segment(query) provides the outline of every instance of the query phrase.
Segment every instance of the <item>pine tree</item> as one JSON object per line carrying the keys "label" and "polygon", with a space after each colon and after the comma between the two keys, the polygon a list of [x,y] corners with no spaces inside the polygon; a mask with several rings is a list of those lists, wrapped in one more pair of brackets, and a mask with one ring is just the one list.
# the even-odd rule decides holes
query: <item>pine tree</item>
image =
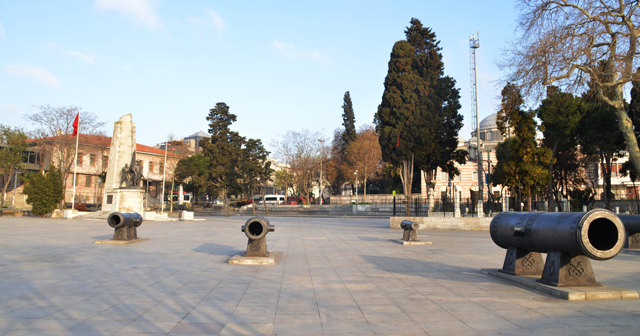
{"label": "pine tree", "polygon": [[236,121],[236,115],[230,113],[229,108],[225,103],[221,102],[211,109],[206,119],[210,122],[208,131],[211,137],[202,139],[200,144],[202,148],[202,153],[209,158],[209,179],[212,184],[222,192],[227,216],[229,215],[228,202],[228,196],[241,191],[241,187],[239,183],[240,176],[237,169],[241,156],[244,137],[240,136],[238,132],[231,131],[229,128],[232,123]]}
{"label": "pine tree", "polygon": [[[379,141],[381,146],[383,160],[400,170],[404,193],[407,200],[410,198],[413,179],[414,161],[418,168],[427,174],[426,181],[432,181],[432,171],[439,167],[452,177],[459,173],[453,162],[466,163],[466,151],[457,151],[458,133],[462,125],[463,117],[457,112],[460,108],[459,93],[452,78],[444,75],[444,66],[440,52],[439,42],[432,30],[423,26],[415,17],[405,31],[407,41],[396,42],[392,52],[382,100],[375,117],[376,131],[380,134]],[[407,216],[411,209],[407,206]]]}
{"label": "pine tree", "polygon": [[531,211],[531,196],[535,190],[545,187],[550,178],[547,166],[551,160],[551,150],[544,147],[538,147],[536,142],[537,126],[535,119],[535,111],[525,111],[524,106],[524,100],[520,91],[515,85],[508,83],[501,92],[502,97],[501,108],[497,116],[497,126],[505,137],[512,129],[514,136],[499,144],[496,149],[497,163],[491,176],[491,180],[497,184],[508,186],[513,190],[522,186],[521,192],[527,197],[527,208]]}
{"label": "pine tree", "polygon": [[349,91],[344,94],[342,109],[343,107],[343,112],[342,116],[343,120],[344,131],[342,134],[342,146],[341,150],[343,154],[350,143],[356,140],[357,135],[355,123],[355,116],[351,99]]}
{"label": "pine tree", "polygon": [[59,169],[52,165],[49,171],[45,176],[42,171],[29,173],[24,176],[23,179],[25,183],[24,192],[27,196],[27,203],[32,205],[32,213],[38,216],[44,216],[54,210],[58,203],[63,200],[63,193],[62,176]]}

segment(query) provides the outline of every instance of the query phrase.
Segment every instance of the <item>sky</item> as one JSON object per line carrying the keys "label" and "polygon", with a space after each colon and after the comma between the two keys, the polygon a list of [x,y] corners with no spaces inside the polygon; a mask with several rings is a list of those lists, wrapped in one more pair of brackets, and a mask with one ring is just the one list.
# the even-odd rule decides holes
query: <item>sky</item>
{"label": "sky", "polygon": [[477,51],[478,77],[478,101],[480,120],[497,110],[500,89],[496,83],[503,75],[495,64],[505,43],[513,34],[517,13],[511,1],[272,1],[163,1],[159,0],[23,1],[0,1],[0,123],[29,129],[33,127],[23,116],[38,112],[40,104],[59,107],[72,105],[93,113],[107,123],[105,131],[111,136],[114,122],[131,112],[137,131],[137,143],[153,146],[164,141],[168,131],[179,139],[208,128],[207,115],[217,102],[225,102],[238,120],[230,127],[243,136],[262,140],[268,150],[274,151],[273,141],[280,139],[286,131],[321,131],[328,140],[335,129],[342,126],[343,94],[349,90],[353,103],[357,125],[370,124],[381,101],[390,54],[394,43],[405,38],[404,31],[413,16],[434,31],[441,43],[445,74],[455,79],[460,90],[464,126],[459,135],[468,140],[473,118],[470,96],[469,36],[480,30],[480,47]]}

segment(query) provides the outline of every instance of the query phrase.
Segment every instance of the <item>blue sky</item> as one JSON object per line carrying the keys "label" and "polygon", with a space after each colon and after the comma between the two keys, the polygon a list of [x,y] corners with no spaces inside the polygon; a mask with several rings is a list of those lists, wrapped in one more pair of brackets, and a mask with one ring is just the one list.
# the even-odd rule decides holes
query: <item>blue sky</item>
{"label": "blue sky", "polygon": [[512,34],[517,14],[511,1],[331,1],[313,2],[237,1],[70,0],[66,1],[0,1],[0,123],[30,128],[22,115],[39,111],[33,105],[76,106],[94,113],[107,123],[107,134],[112,134],[113,122],[130,112],[137,127],[137,142],[152,146],[164,140],[169,121],[169,132],[180,138],[201,130],[207,131],[206,114],[218,102],[226,102],[239,120],[231,127],[243,136],[262,139],[269,150],[272,141],[288,130],[324,131],[326,138],[340,125],[344,91],[350,91],[358,125],[371,122],[381,100],[391,47],[405,36],[403,32],[413,16],[434,30],[442,45],[446,74],[457,80],[465,123],[461,135],[468,139],[471,128],[469,49],[469,36],[479,30],[481,46],[478,52],[478,75],[480,120],[495,111],[500,88],[494,82],[502,76],[494,64],[504,43]]}

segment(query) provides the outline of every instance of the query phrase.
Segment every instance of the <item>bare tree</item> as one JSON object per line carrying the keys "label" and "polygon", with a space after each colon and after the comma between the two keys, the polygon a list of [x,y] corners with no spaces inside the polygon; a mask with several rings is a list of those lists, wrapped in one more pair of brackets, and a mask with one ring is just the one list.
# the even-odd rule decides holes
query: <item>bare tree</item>
{"label": "bare tree", "polygon": [[24,159],[24,153],[27,148],[27,137],[21,128],[14,128],[0,124],[0,176],[2,176],[4,182],[2,186],[2,196],[0,199],[0,207],[4,206],[6,198],[6,191],[11,181],[11,177],[17,178],[17,171],[21,171],[25,168]]}
{"label": "bare tree", "polygon": [[[39,151],[41,159],[40,165],[43,167],[44,163],[48,160],[60,168],[62,174],[63,186],[70,174],[74,163],[76,138],[72,137],[74,120],[81,108],[73,106],[57,107],[53,107],[49,105],[34,106],[40,108],[39,112],[25,115],[24,118],[35,126],[29,133],[30,137],[34,139],[36,144],[35,148]],[[96,115],[90,112],[82,111],[80,115],[78,132],[80,136],[85,135],[105,135],[104,127],[106,122],[100,121]],[[102,151],[100,146],[85,146],[86,150],[96,149],[97,153]]]}
{"label": "bare tree", "polygon": [[346,158],[344,166],[346,176],[355,176],[354,172],[358,170],[358,175],[363,180],[364,190],[364,200],[366,203],[366,192],[367,180],[373,178],[379,174],[382,170],[383,165],[380,145],[378,141],[378,135],[375,131],[374,127],[370,125],[363,125],[360,129],[356,136],[356,140],[351,142],[346,149]]}
{"label": "bare tree", "polygon": [[[526,95],[540,97],[544,91],[544,86],[554,83],[574,92],[584,89],[590,79],[597,87],[597,98],[615,108],[620,128],[625,138],[630,156],[636,171],[640,171],[640,151],[631,120],[627,114],[623,94],[623,87],[635,78],[634,70],[638,62],[639,12],[640,1],[584,0],[519,0],[521,14],[518,21],[515,40],[511,41],[504,51],[502,60],[499,64],[508,74],[506,80],[517,83]],[[597,71],[600,62],[605,62],[610,71]],[[604,94],[611,91],[611,97]]]}
{"label": "bare tree", "polygon": [[276,148],[275,155],[279,159],[288,165],[293,176],[293,183],[295,191],[302,195],[306,195],[308,201],[316,174],[319,171],[321,150],[322,143],[318,141],[320,139],[325,140],[321,132],[312,132],[308,130],[303,130],[299,132],[288,131],[283,135],[281,140],[272,142],[272,146]]}

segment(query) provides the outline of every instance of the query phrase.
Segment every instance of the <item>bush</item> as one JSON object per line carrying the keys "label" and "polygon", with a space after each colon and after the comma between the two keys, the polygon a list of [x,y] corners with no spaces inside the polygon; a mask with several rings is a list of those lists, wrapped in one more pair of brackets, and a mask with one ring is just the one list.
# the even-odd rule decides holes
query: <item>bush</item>
{"label": "bush", "polygon": [[86,212],[87,210],[87,208],[85,204],[79,203],[75,205],[74,209],[78,211],[82,211]]}
{"label": "bush", "polygon": [[42,217],[51,212],[55,209],[57,204],[63,200],[63,190],[62,177],[60,171],[52,165],[49,171],[45,176],[42,172],[35,172],[27,174],[23,177],[25,183],[24,190],[24,194],[28,195],[27,203],[32,205],[32,214]]}

